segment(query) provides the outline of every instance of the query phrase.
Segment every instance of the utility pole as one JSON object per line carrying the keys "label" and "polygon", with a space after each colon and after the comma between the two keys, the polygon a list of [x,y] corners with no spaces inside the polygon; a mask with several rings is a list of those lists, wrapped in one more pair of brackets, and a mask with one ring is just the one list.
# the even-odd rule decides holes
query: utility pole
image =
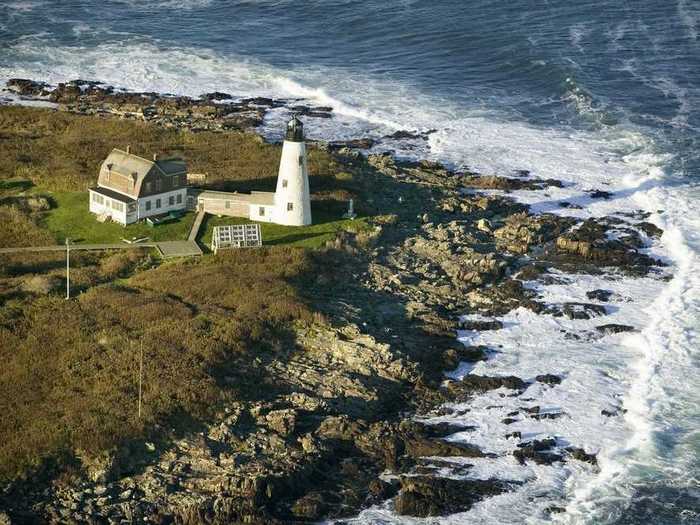
{"label": "utility pole", "polygon": [[141,419],[142,396],[142,389],[143,367],[143,345],[140,341],[140,358],[139,381],[139,386],[138,409],[138,418]]}
{"label": "utility pole", "polygon": [[70,239],[66,238],[65,242],[66,246],[66,300],[70,300]]}

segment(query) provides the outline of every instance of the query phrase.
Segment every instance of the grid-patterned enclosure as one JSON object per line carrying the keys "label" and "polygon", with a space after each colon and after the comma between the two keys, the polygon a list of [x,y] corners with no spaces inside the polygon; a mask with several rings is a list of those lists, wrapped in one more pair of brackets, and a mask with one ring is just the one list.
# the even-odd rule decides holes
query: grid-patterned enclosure
{"label": "grid-patterned enclosure", "polygon": [[231,225],[215,226],[213,230],[211,250],[215,253],[220,249],[225,249],[251,247],[258,247],[262,246],[262,238],[260,224],[240,224],[238,225]]}

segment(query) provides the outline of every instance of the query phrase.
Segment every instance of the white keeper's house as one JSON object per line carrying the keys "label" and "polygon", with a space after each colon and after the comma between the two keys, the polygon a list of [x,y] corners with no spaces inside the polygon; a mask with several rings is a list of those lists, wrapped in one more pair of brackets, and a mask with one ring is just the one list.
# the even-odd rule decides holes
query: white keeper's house
{"label": "white keeper's house", "polygon": [[187,170],[184,161],[177,159],[167,159],[159,160],[156,155],[150,160],[131,154],[128,146],[125,151],[118,149],[113,149],[101,166],[96,187],[89,189],[89,209],[103,220],[109,219],[120,224],[127,225],[149,217],[185,209],[187,198]]}

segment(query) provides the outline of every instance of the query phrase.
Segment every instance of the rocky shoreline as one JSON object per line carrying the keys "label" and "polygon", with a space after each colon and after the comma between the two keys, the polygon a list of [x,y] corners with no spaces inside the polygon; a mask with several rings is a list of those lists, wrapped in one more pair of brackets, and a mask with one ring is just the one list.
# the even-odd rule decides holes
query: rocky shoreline
{"label": "rocky shoreline", "polygon": [[[365,206],[375,212],[373,233],[342,233],[328,246],[314,279],[304,285],[304,293],[328,322],[311,327],[298,326],[295,346],[250,364],[250,375],[276,379],[275,388],[261,388],[259,397],[227,406],[196,434],[160,442],[129,443],[98,458],[83,458],[73,472],[57,477],[49,470],[29,480],[14,482],[0,490],[0,507],[7,522],[104,523],[298,523],[348,517],[369,506],[391,500],[395,513],[416,516],[440,516],[467,510],[477,501],[517,488],[520,482],[508,479],[472,479],[465,476],[470,464],[450,459],[486,457],[489,453],[474,445],[449,440],[452,435],[471,431],[467,426],[421,424],[420,418],[450,411],[447,405],[491,390],[519,400],[531,383],[556,388],[565,379],[547,370],[535,377],[466,375],[463,380],[446,380],[444,371],[489,358],[493,348],[464,346],[456,339],[456,330],[500,330],[499,317],[517,308],[573,319],[601,319],[594,333],[571,333],[571,337],[593,338],[638,328],[604,322],[611,291],[589,290],[589,302],[544,303],[525,282],[552,280],[552,271],[595,274],[605,271],[635,276],[659,273],[662,263],[643,253],[643,248],[662,233],[641,214],[583,220],[551,214],[535,215],[507,195],[508,190],[544,191],[563,182],[537,179],[524,171],[505,177],[454,172],[434,162],[400,162],[389,153],[364,155],[357,151],[376,144],[367,140],[315,145],[331,150],[338,162],[370,191]],[[249,130],[261,125],[269,108],[283,107],[311,118],[332,118],[332,110],[269,99],[247,99],[226,104],[229,94],[211,93],[199,99],[144,93],[123,93],[95,82],[73,81],[52,89],[40,82],[14,79],[7,86],[20,96],[51,101],[62,111],[113,118],[141,119],[156,125],[194,131]],[[527,439],[512,431],[512,455],[517,463],[583,462],[596,467],[596,453],[555,438]],[[556,418],[562,415],[525,404],[507,418]],[[610,193],[593,189],[590,198],[610,198]],[[465,313],[479,314],[481,320],[459,321]],[[605,415],[618,418],[623,409]],[[408,140],[421,136],[406,131]]]}

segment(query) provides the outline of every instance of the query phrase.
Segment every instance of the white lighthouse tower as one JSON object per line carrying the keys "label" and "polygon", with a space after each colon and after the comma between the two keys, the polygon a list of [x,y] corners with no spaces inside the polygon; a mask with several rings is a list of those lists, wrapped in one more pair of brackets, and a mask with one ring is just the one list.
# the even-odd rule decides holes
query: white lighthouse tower
{"label": "white lighthouse tower", "polygon": [[306,151],[302,123],[298,118],[294,117],[288,123],[281,158],[275,196],[275,223],[296,226],[306,226],[312,223]]}

